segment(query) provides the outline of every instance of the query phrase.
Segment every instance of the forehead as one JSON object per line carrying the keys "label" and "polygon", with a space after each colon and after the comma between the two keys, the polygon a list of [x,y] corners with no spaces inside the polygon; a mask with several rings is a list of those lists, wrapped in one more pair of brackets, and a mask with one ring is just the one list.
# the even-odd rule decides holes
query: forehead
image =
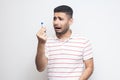
{"label": "forehead", "polygon": [[66,13],[62,12],[55,12],[54,15],[54,17],[68,17],[68,15]]}

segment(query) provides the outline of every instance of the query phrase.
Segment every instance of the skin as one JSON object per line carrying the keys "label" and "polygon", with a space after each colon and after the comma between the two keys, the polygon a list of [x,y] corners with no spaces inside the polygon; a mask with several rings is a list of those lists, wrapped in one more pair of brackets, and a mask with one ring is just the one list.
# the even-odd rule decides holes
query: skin
{"label": "skin", "polygon": [[80,78],[80,80],[88,80],[91,75],[93,72],[94,66],[93,62],[93,58],[89,59],[84,61],[85,67],[85,69]]}
{"label": "skin", "polygon": [[48,61],[46,56],[45,55],[45,44],[47,39],[46,32],[45,34],[46,29],[42,27],[37,33],[36,35],[38,39],[38,44],[36,57],[35,61],[37,70],[40,72],[44,70],[46,66]]}
{"label": "skin", "polygon": [[56,34],[56,35],[58,38],[63,40],[69,38],[71,35],[71,29],[70,31],[69,26],[72,24],[73,20],[73,19],[69,17],[69,16],[64,13],[60,12],[56,13],[54,15],[53,23]]}
{"label": "skin", "polygon": [[[57,37],[61,40],[63,41],[67,39],[71,36],[71,31],[69,27],[73,22],[73,20],[70,16],[63,12],[56,12],[55,14],[54,12],[53,23],[54,29]],[[48,61],[47,57],[45,55],[45,45],[47,38],[46,34],[45,31],[46,33],[46,28],[42,27],[38,32],[36,35],[38,39],[38,45],[37,50],[36,61],[35,59],[37,70],[41,72],[42,71],[45,69]],[[80,80],[88,80],[88,79],[92,73],[93,71],[93,65],[94,67],[93,62],[93,58],[89,59],[84,61],[85,66],[85,70],[84,71],[80,77]]]}

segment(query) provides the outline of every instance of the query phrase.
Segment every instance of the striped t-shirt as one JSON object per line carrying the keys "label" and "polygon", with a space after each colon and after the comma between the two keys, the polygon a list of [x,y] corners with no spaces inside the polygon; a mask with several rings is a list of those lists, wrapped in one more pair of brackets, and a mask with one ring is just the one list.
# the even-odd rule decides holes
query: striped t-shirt
{"label": "striped t-shirt", "polygon": [[92,48],[89,40],[85,37],[81,35],[76,34],[72,34],[70,38],[69,39],[65,41],[61,41],[60,39],[56,38],[48,39],[46,44],[46,48],[45,53],[46,51],[46,55],[48,58],[48,63],[47,67],[48,71],[48,80],[79,80],[79,79],[81,75],[84,70],[84,66],[83,61],[88,59],[92,58]]}

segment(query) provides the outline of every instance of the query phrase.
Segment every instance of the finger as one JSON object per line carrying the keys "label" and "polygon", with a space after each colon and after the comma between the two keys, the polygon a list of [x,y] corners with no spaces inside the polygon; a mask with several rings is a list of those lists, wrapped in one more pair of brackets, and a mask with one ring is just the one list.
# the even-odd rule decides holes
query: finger
{"label": "finger", "polygon": [[43,31],[46,32],[46,27],[43,27]]}
{"label": "finger", "polygon": [[37,34],[37,36],[45,36],[47,34],[43,31],[38,31]]}
{"label": "finger", "polygon": [[47,31],[46,30],[45,28],[41,28],[37,33],[38,34],[43,34]]}
{"label": "finger", "polygon": [[47,39],[47,35],[45,33],[44,38],[46,41]]}
{"label": "finger", "polygon": [[40,30],[40,31],[45,32],[46,32],[46,28],[44,27],[43,26]]}
{"label": "finger", "polygon": [[43,35],[44,37],[48,35],[46,34],[45,32]]}

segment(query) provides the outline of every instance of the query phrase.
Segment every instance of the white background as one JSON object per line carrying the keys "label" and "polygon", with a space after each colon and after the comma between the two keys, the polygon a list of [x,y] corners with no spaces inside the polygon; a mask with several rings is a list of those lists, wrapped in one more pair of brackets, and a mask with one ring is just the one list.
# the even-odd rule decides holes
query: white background
{"label": "white background", "polygon": [[71,28],[78,33],[82,33],[86,35],[91,41],[93,45],[94,53],[94,59],[95,67],[93,75],[92,75],[90,80],[120,80],[120,74],[119,76],[120,68],[120,34],[120,0],[68,0],[0,0],[0,80],[45,80],[47,79],[45,71],[41,73],[36,70],[35,63],[35,59],[37,43],[36,33],[39,29],[40,27],[40,23],[42,20],[47,28],[47,32],[48,36],[53,36],[54,34],[52,25],[53,11],[54,8],[59,5],[64,4],[68,5],[72,7],[74,11],[74,22]]}

